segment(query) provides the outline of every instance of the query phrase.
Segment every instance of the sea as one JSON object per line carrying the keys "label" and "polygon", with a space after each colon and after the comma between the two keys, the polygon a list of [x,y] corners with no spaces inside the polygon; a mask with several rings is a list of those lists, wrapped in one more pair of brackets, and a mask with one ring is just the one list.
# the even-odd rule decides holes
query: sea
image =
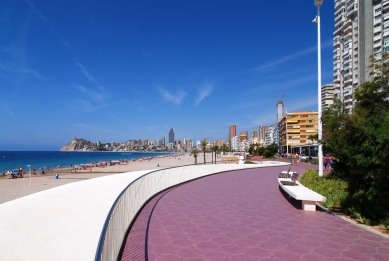
{"label": "sea", "polygon": [[5,171],[22,168],[27,172],[29,171],[28,164],[31,170],[35,167],[38,170],[47,167],[51,170],[61,166],[61,168],[67,168],[71,165],[75,165],[93,163],[101,161],[124,160],[130,160],[134,159],[137,160],[141,158],[158,156],[171,154],[172,153],[160,152],[79,152],[41,151],[0,151],[0,173],[7,172]]}

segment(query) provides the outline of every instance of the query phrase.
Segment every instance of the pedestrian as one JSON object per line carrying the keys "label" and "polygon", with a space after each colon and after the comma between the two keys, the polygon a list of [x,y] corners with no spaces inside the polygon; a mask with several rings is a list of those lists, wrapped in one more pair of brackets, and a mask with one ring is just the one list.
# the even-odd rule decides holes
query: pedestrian
{"label": "pedestrian", "polygon": [[298,161],[298,156],[296,152],[293,156],[293,165],[297,165]]}
{"label": "pedestrian", "polygon": [[330,158],[328,154],[324,157],[324,160],[323,161],[325,170],[327,170],[327,166],[329,171],[331,167],[330,166]]}

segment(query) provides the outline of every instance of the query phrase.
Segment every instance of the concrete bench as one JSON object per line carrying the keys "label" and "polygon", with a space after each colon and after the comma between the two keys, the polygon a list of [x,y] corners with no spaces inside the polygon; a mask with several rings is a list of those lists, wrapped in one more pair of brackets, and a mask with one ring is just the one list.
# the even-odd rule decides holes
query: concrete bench
{"label": "concrete bench", "polygon": [[285,178],[284,174],[289,175],[291,174],[288,169],[288,172],[284,171],[280,173],[278,180],[279,185],[285,192],[289,194],[289,196],[302,201],[302,209],[305,211],[316,211],[316,201],[323,202],[327,201],[325,197],[309,189],[298,182],[298,174],[294,172],[290,178]]}

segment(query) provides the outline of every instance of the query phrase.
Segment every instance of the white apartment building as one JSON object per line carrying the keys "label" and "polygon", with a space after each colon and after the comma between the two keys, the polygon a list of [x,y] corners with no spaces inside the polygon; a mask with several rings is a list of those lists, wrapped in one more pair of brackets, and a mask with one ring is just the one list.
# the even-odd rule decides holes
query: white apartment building
{"label": "white apartment building", "polygon": [[335,97],[339,97],[339,92],[338,88],[336,91],[336,85],[334,84],[326,84],[321,87],[321,91],[322,109],[324,110],[328,109],[329,106],[332,105]]}
{"label": "white apartment building", "polygon": [[234,151],[240,151],[240,140],[239,136],[233,136],[235,137],[231,137],[231,149]]}
{"label": "white apartment building", "polygon": [[265,132],[265,146],[267,146],[271,145],[274,141],[274,133],[275,125],[270,125],[272,126],[269,126],[267,130]]}
{"label": "white apartment building", "polygon": [[202,145],[201,147],[202,142],[199,140],[196,141],[196,146],[197,150],[202,150]]}
{"label": "white apartment building", "polygon": [[389,0],[334,0],[335,14],[335,28],[333,42],[334,51],[333,62],[333,82],[335,85],[335,93],[339,93],[339,97],[344,104],[346,109],[351,111],[356,102],[351,98],[357,86],[365,82],[372,80],[367,71],[367,67],[369,64],[369,57],[372,53],[379,60],[383,52],[389,52]]}
{"label": "white apartment building", "polygon": [[240,142],[239,147],[239,151],[248,151],[248,150],[250,146],[249,142],[248,140],[244,140]]}
{"label": "white apartment building", "polygon": [[191,150],[193,146],[193,143],[191,139],[189,138],[190,139],[186,139],[185,142],[186,149]]}

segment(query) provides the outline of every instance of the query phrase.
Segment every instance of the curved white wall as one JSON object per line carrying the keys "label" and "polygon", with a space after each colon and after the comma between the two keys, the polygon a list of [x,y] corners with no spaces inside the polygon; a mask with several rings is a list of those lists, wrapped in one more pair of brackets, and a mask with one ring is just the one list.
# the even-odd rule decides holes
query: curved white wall
{"label": "curved white wall", "polygon": [[148,199],[160,191],[183,182],[207,175],[229,170],[274,166],[289,164],[281,162],[265,162],[261,164],[231,164],[199,165],[157,170],[139,171],[107,176],[69,184],[23,197],[0,205],[0,260],[94,260],[99,242],[107,216],[115,201],[128,185],[128,189],[122,195],[121,203],[116,206],[104,241],[103,248],[102,260],[115,260],[125,233],[134,216]]}

